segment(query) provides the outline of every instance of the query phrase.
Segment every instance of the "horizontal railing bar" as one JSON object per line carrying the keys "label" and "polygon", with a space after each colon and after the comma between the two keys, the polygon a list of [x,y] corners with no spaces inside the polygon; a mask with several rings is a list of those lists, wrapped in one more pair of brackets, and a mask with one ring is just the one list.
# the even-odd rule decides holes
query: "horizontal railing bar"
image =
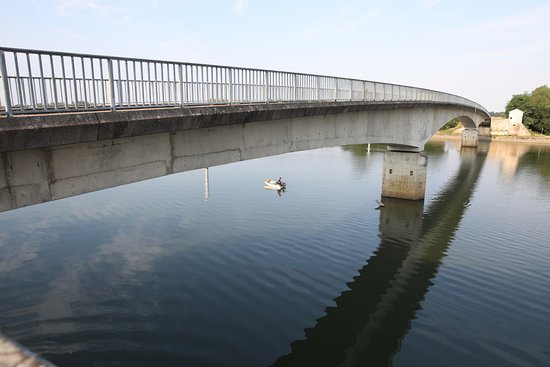
{"label": "horizontal railing bar", "polygon": [[[201,105],[232,103],[320,101],[429,101],[464,105],[488,112],[480,104],[457,95],[423,88],[375,81],[295,72],[172,61],[27,49],[0,47],[0,52],[4,54],[2,67],[4,78],[1,84],[0,113],[17,114],[48,110],[52,112],[75,111],[82,105],[86,111],[134,107],[141,108],[149,107]],[[37,60],[40,68],[32,66]],[[12,73],[7,66],[9,60]]]}
{"label": "horizontal railing bar", "polygon": [[55,51],[50,51],[18,48],[0,47],[0,49],[7,52],[24,53],[34,53],[34,54],[73,57],[91,58],[98,59],[107,59],[123,61],[148,62],[151,63],[176,64],[191,66],[222,68],[244,70],[263,72],[284,73],[284,74],[308,76],[343,80],[350,81],[365,82],[413,88],[433,92],[442,93],[455,96],[460,98],[464,98],[457,95],[430,89],[404,85],[378,81],[326,75],[287,71],[265,69],[213,64],[207,64],[166,60],[125,57],[79,53],[74,53]]}

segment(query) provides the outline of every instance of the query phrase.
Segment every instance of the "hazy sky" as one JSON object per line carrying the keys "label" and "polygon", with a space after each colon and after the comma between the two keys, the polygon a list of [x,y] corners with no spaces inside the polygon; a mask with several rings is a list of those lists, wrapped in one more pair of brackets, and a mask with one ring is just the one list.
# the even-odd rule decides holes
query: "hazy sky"
{"label": "hazy sky", "polygon": [[38,49],[251,67],[349,77],[423,87],[457,94],[480,103],[492,111],[502,111],[511,96],[550,83],[550,0],[499,1],[469,0],[324,1],[252,0],[135,0],[129,1],[81,0],[1,0],[0,46]]}

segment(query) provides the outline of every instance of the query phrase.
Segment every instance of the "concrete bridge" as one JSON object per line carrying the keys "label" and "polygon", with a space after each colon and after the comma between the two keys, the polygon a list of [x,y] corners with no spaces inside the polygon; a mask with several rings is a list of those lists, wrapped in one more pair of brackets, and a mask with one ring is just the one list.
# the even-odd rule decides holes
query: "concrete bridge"
{"label": "concrete bridge", "polygon": [[[379,143],[388,145],[384,171],[383,196],[422,200],[424,194],[427,160],[421,153],[424,145],[437,130],[451,119],[457,118],[464,124],[463,145],[477,146],[477,127],[490,116],[482,106],[465,98],[443,92],[380,82],[267,70],[116,57],[6,48],[0,48],[0,151],[2,155],[0,171],[0,198],[6,209],[63,196],[53,189],[64,180],[94,175],[119,166],[115,158],[122,143],[141,141],[144,135],[158,135],[156,141],[165,140],[150,152],[138,146],[132,154],[135,167],[157,162],[163,174],[295,151],[353,143]],[[84,166],[81,162],[56,162],[84,150],[95,151],[98,159],[111,162],[102,168],[95,164],[86,172],[72,170],[67,176],[59,172],[60,167]],[[34,191],[38,180],[46,182],[47,190]],[[19,173],[39,170],[36,177]]]}
{"label": "concrete bridge", "polygon": [[[459,96],[421,88],[363,80],[267,70],[176,62],[8,48],[0,48],[0,210],[6,210],[181,171],[301,150],[355,143],[380,143],[388,145],[384,168],[383,195],[411,199],[423,199],[426,176],[426,159],[421,152],[426,141],[445,123],[456,116],[467,129],[462,137],[464,145],[477,146],[476,127],[490,116],[481,105]],[[5,363],[8,354],[14,365],[26,360],[31,365],[48,365],[0,336],[0,347]]]}

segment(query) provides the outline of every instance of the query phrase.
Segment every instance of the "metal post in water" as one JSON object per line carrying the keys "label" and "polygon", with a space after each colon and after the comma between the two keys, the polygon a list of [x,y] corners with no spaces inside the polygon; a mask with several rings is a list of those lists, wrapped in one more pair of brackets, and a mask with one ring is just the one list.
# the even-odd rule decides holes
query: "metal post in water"
{"label": "metal post in water", "polygon": [[368,142],[367,149],[367,153],[370,153],[371,149],[370,145],[371,146],[370,142],[369,144]]}
{"label": "metal post in water", "polygon": [[207,166],[204,170],[204,180],[205,190],[204,199],[207,200],[208,200],[209,196],[209,171]]}

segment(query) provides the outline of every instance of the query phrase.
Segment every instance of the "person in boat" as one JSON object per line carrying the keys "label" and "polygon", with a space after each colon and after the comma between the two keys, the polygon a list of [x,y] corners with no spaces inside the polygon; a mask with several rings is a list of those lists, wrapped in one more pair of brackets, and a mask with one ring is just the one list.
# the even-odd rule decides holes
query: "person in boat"
{"label": "person in boat", "polygon": [[279,178],[276,182],[276,184],[283,186],[282,178],[280,176]]}

